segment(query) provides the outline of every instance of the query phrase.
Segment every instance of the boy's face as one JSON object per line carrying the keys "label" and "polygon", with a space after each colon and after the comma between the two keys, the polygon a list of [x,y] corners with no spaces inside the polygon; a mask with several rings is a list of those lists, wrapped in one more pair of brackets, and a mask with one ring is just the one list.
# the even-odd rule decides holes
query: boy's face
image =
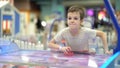
{"label": "boy's face", "polygon": [[78,29],[79,28],[81,23],[80,22],[80,16],[79,12],[68,12],[67,17],[67,22],[68,26],[72,29]]}

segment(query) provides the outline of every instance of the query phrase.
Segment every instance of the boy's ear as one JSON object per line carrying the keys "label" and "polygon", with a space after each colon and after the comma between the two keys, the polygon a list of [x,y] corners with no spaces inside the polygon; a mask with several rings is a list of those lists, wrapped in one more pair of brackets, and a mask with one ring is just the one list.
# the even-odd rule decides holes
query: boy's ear
{"label": "boy's ear", "polygon": [[83,21],[83,19],[79,21],[82,23]]}
{"label": "boy's ear", "polygon": [[83,20],[80,20],[80,25],[83,26]]}

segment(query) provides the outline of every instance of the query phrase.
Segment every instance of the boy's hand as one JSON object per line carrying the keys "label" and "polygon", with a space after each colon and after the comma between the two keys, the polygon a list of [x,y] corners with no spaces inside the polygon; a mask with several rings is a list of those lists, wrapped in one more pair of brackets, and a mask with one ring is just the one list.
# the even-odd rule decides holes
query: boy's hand
{"label": "boy's hand", "polygon": [[65,53],[63,54],[67,56],[72,56],[73,54],[72,49],[71,51],[71,47],[65,46],[67,47],[63,47],[62,46],[61,51]]}
{"label": "boy's hand", "polygon": [[105,50],[105,54],[107,54],[111,55],[113,53],[107,50],[106,52]]}

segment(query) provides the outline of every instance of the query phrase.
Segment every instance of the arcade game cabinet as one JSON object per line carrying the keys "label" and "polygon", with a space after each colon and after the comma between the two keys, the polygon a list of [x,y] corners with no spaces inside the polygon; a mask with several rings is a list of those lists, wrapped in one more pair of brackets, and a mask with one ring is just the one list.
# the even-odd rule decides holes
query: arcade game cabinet
{"label": "arcade game cabinet", "polygon": [[12,5],[8,2],[0,2],[0,37],[7,36],[13,36],[19,32],[20,30],[20,14],[18,10]]}

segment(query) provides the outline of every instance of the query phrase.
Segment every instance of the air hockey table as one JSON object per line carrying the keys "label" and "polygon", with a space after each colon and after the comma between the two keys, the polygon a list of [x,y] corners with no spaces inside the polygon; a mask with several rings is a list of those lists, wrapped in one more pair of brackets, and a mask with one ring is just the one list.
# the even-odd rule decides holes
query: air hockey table
{"label": "air hockey table", "polygon": [[[111,56],[107,55],[95,55],[79,54],[75,54],[72,56],[66,56],[62,53],[54,51],[38,50],[39,51],[31,50],[19,50],[21,51],[17,51],[13,52],[0,55],[0,63],[1,67],[0,68],[4,68],[4,66],[9,66],[13,65],[12,66],[11,68],[14,68],[15,66],[27,66],[23,68],[29,68],[31,67],[36,68],[36,65],[39,68],[91,68],[95,67],[93,68],[98,68]],[[16,67],[18,68],[20,67]]]}
{"label": "air hockey table", "polygon": [[97,68],[98,68],[111,56],[109,55],[105,55],[95,54],[89,55],[91,54],[81,54],[76,53],[72,56],[66,56],[61,52],[57,51],[39,50],[25,50],[21,49],[18,47],[16,46],[18,45],[13,42],[8,40],[0,40],[0,68],[94,68],[92,67]]}

